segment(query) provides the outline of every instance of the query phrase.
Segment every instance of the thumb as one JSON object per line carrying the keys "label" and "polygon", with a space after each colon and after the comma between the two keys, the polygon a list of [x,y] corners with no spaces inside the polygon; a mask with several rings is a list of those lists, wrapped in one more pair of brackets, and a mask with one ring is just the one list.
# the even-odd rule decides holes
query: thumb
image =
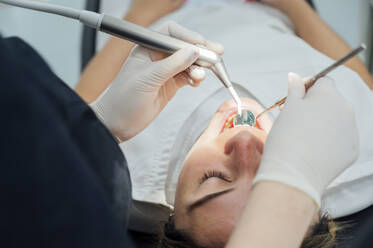
{"label": "thumb", "polygon": [[287,101],[285,102],[289,102],[301,99],[305,96],[305,88],[304,83],[301,77],[297,74],[290,72],[288,75],[288,81],[289,79],[288,88],[288,92]]}
{"label": "thumb", "polygon": [[166,58],[160,61],[156,62],[156,68],[154,68],[159,77],[163,82],[171,78],[190,67],[199,57],[199,49],[194,46],[188,46],[177,51],[173,54]]}

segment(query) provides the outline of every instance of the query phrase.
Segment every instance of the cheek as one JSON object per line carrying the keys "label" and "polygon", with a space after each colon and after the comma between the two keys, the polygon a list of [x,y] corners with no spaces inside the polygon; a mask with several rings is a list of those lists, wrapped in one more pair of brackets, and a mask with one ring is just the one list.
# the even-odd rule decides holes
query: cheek
{"label": "cheek", "polygon": [[235,194],[228,196],[226,200],[225,200],[227,204],[225,205],[226,209],[225,210],[228,216],[230,217],[231,223],[233,227],[236,225],[240,218],[247,204],[249,195],[251,191],[251,182],[249,178],[240,178],[238,182],[236,184]]}
{"label": "cheek", "polygon": [[196,238],[197,243],[201,245],[203,247],[223,247],[227,244],[230,237],[234,229],[234,225],[230,224],[232,223],[227,223],[223,221],[219,222],[217,222],[212,225],[207,225],[204,229],[204,231],[200,231],[194,234]]}

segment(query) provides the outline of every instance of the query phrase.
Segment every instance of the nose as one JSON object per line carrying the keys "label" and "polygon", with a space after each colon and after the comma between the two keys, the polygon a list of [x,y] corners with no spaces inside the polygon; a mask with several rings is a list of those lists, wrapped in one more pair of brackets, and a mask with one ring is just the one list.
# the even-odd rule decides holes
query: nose
{"label": "nose", "polygon": [[260,163],[263,151],[263,143],[254,135],[248,131],[244,130],[238,133],[227,141],[224,148],[224,153],[232,158],[234,166],[236,166],[238,170],[243,170],[248,171],[254,175],[255,175]]}

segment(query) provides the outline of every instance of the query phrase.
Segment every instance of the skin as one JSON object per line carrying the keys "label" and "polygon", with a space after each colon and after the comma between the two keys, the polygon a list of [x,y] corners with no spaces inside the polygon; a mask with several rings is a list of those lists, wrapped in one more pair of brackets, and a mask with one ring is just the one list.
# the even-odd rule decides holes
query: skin
{"label": "skin", "polygon": [[229,248],[254,247],[259,248],[299,248],[304,238],[310,230],[310,225],[318,221],[316,204],[307,194],[284,184],[272,181],[262,181],[254,185],[248,199],[247,205],[228,242],[224,247]]}
{"label": "skin", "polygon": [[[260,163],[264,143],[272,124],[268,116],[264,116],[258,121],[262,129],[246,126],[242,126],[229,129],[221,133],[222,127],[227,119],[236,109],[233,101],[229,100],[220,107],[212,119],[207,128],[192,148],[186,159],[179,178],[175,202],[175,228],[187,231],[199,244],[204,245],[218,246],[226,243],[246,205],[251,191],[251,183],[255,176]],[[187,206],[210,194],[227,190],[233,190],[214,199],[188,212]],[[242,98],[243,108],[251,110],[255,115],[263,109],[260,105],[251,99]],[[218,177],[212,177],[199,184],[205,173],[212,170],[224,173],[225,180]]]}
{"label": "skin", "polygon": [[[300,244],[311,223],[315,223],[320,219],[312,200],[304,193],[280,183],[272,182],[261,182],[253,188],[251,184],[259,167],[266,137],[272,126],[272,121],[265,115],[258,120],[260,128],[244,126],[235,127],[222,132],[222,128],[227,119],[236,111],[234,102],[230,99],[221,106],[211,120],[208,126],[194,145],[188,155],[179,176],[175,202],[175,229],[184,231],[198,244],[205,247],[223,247],[228,243],[230,247],[240,247],[243,237],[247,237],[247,224],[252,222],[253,236],[246,240],[245,244],[261,244],[265,243],[267,238],[260,234],[264,230],[269,230],[267,220],[275,225],[274,219],[279,220],[277,230],[286,222],[290,227],[292,221],[296,233],[292,228],[284,229],[284,235],[296,236],[292,239],[278,237],[277,242],[284,241],[284,247],[295,247]],[[264,109],[252,99],[242,98],[243,108],[251,110],[255,114],[259,113]],[[190,206],[209,195],[221,192],[226,192],[190,210]],[[224,174],[224,178],[214,175],[201,183],[201,178],[211,170]],[[236,229],[243,222],[245,227]],[[267,247],[274,247],[271,242]],[[233,239],[231,236],[235,229]],[[256,229],[258,234],[253,234]],[[272,207],[276,205],[276,210]]]}
{"label": "skin", "polygon": [[[316,208],[312,200],[305,194],[295,189],[279,183],[271,182],[260,182],[254,188],[250,188],[250,181],[255,170],[256,163],[261,154],[261,132],[242,128],[238,131],[232,131],[217,139],[217,129],[203,136],[202,141],[206,136],[206,143],[201,141],[198,145],[205,149],[206,153],[201,154],[207,162],[215,152],[224,158],[223,163],[212,164],[221,168],[231,168],[232,176],[237,176],[241,179],[234,178],[235,190],[228,193],[234,196],[226,194],[219,196],[227,198],[223,203],[216,198],[213,202],[209,202],[208,210],[203,210],[206,206],[194,210],[188,221],[185,207],[186,205],[194,200],[189,192],[189,198],[181,191],[193,187],[198,192],[198,176],[204,176],[198,169],[185,169],[180,176],[191,179],[184,181],[176,200],[175,217],[176,227],[190,233],[200,244],[213,244],[210,246],[225,244],[234,226],[238,225],[228,243],[227,247],[252,247],[298,247],[315,215]],[[346,54],[350,49],[346,43],[320,19],[318,15],[302,0],[261,0],[284,12],[294,23],[297,35],[317,50],[334,59],[338,59]],[[107,45],[92,61],[84,73],[76,89],[79,94],[88,102],[95,100],[113,80],[128,56],[132,43],[113,38]],[[346,65],[357,72],[371,89],[373,82],[372,77],[360,59],[356,58],[349,61]],[[146,16],[150,13],[142,9],[140,13],[134,14],[130,13],[124,18],[138,24],[147,26],[154,16]],[[214,184],[205,190],[215,189],[219,187],[226,187],[227,182],[214,178],[210,178],[208,183]],[[247,146],[247,153],[252,155],[254,162],[248,164],[247,160],[240,159],[240,148]],[[234,164],[236,170],[240,169],[244,173],[234,174],[232,163],[227,163],[234,160],[247,162]],[[228,141],[234,144],[233,152],[225,152]],[[158,4],[153,10],[157,12],[160,8],[167,8],[171,5]],[[192,149],[187,162],[193,164],[191,157],[196,149]],[[236,224],[239,216],[241,216],[240,221]],[[230,218],[217,218],[220,217],[228,216]],[[196,158],[194,164],[199,164]],[[207,145],[210,138],[210,146]],[[224,116],[218,112],[217,115]]]}

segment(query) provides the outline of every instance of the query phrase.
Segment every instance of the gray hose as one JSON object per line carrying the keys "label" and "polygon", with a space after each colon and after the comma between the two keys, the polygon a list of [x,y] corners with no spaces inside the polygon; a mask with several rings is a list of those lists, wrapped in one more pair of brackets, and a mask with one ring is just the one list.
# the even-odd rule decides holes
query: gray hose
{"label": "gray hose", "polygon": [[0,3],[2,3],[10,5],[28,9],[31,9],[44,12],[51,13],[71,18],[75,19],[79,19],[79,18],[81,11],[79,10],[47,3],[41,3],[33,1],[17,0],[0,0]]}

